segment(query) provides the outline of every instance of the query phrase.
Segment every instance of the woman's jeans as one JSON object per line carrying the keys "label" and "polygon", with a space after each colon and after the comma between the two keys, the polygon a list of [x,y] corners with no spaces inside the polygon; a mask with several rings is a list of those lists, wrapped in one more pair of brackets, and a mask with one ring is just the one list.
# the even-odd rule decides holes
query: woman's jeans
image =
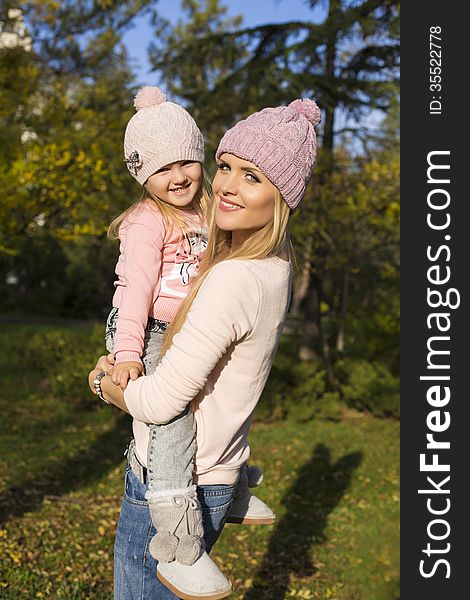
{"label": "woman's jeans", "polygon": [[[149,440],[147,457],[148,477],[148,488],[150,492],[159,492],[169,490],[181,490],[192,485],[196,444],[196,429],[193,411],[188,407],[184,412],[165,425],[157,425],[153,424],[149,426]],[[155,371],[163,341],[163,336],[168,323],[149,317],[144,336],[143,361],[145,374],[150,375]],[[106,325],[106,346],[109,352],[113,351],[118,315],[118,308],[113,308],[108,317]]]}
{"label": "woman's jeans", "polygon": [[[157,562],[149,553],[149,544],[156,531],[152,523],[148,506],[145,496],[147,486],[141,482],[127,464],[126,466],[125,487],[120,516],[117,528],[114,552],[114,600],[174,600],[178,597],[165,587],[156,577]],[[235,485],[207,485],[197,487],[197,495],[202,507],[204,534],[206,550],[210,551],[222,531],[235,490]]]}

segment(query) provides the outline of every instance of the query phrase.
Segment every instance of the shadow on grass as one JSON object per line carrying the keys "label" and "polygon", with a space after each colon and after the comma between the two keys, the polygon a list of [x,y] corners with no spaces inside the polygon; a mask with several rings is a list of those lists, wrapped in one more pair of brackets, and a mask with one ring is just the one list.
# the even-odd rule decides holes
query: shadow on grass
{"label": "shadow on grass", "polygon": [[268,549],[263,561],[254,578],[254,586],[244,595],[244,600],[280,600],[285,598],[292,574],[299,578],[312,577],[318,570],[310,559],[311,548],[326,541],[324,531],[327,525],[328,516],[338,504],[350,485],[352,473],[361,464],[362,452],[349,453],[332,464],[330,450],[323,444],[318,444],[310,461],[303,466],[296,481],[286,494],[282,501],[286,508],[285,516],[279,520],[270,539]]}
{"label": "shadow on grass", "polygon": [[114,427],[97,438],[85,451],[80,451],[65,461],[50,464],[41,473],[17,486],[13,485],[0,494],[0,525],[12,518],[21,516],[40,507],[45,496],[61,496],[97,481],[123,460],[123,452],[131,436],[130,418],[124,414],[118,417]]}

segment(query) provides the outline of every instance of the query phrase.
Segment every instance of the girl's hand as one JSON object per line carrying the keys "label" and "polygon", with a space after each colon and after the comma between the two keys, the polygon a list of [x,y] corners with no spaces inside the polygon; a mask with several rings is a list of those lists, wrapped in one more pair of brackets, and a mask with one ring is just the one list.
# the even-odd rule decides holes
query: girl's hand
{"label": "girl's hand", "polygon": [[136,380],[143,372],[143,366],[141,363],[133,361],[119,363],[109,369],[109,365],[107,372],[111,377],[114,384],[120,386],[123,391],[127,386],[129,379]]}

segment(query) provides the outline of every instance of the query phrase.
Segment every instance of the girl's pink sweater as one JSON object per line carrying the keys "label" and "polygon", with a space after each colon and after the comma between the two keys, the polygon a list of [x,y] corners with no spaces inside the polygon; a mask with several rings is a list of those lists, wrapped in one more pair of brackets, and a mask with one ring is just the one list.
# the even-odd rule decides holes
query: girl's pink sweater
{"label": "girl's pink sweater", "polygon": [[144,201],[124,219],[119,229],[120,254],[115,270],[118,277],[114,284],[116,289],[113,299],[113,306],[119,308],[119,313],[114,348],[116,363],[128,361],[140,362],[144,344],[144,334],[149,316],[167,322],[173,319],[180,304],[188,292],[188,285],[191,279],[195,275],[207,244],[207,228],[195,210],[185,212],[190,224],[184,234],[179,227],[166,228],[163,217],[157,206],[151,201]]}

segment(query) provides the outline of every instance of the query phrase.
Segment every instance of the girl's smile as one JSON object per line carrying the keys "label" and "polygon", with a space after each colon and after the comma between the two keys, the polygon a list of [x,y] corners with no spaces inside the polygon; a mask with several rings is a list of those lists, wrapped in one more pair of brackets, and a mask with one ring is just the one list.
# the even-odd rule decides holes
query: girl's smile
{"label": "girl's smile", "polygon": [[170,187],[169,192],[173,193],[179,196],[183,196],[184,195],[190,190],[191,186],[191,182],[188,181],[188,182],[179,187],[171,188]]}

